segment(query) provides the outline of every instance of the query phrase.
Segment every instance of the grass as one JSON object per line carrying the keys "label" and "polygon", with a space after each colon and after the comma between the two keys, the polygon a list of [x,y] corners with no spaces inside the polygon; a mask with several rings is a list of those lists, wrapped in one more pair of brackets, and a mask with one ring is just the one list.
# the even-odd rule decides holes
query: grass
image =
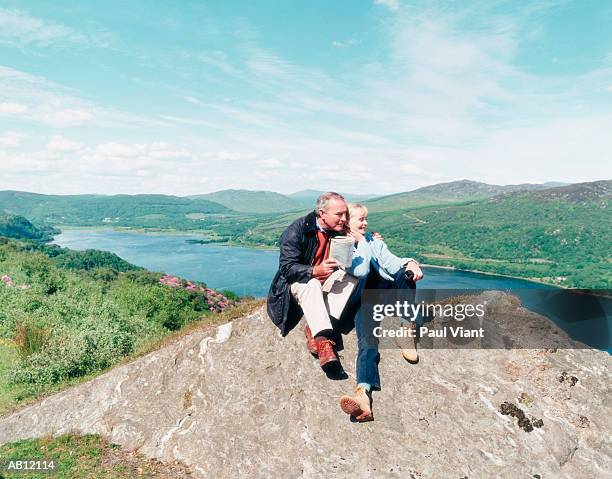
{"label": "grass", "polygon": [[206,330],[249,314],[264,304],[266,300],[248,300],[238,306],[228,309],[221,313],[203,316],[200,320],[190,323],[182,328],[161,337],[154,338],[147,343],[142,345],[133,353],[127,356],[121,361],[104,370],[99,371],[80,377],[63,381],[57,384],[40,386],[27,384],[10,384],[9,379],[9,372],[19,359],[19,353],[14,343],[5,341],[0,344],[0,415],[5,415],[24,406],[57,392],[92,379],[120,365],[128,363],[153,351],[160,349],[174,341],[194,332]]}
{"label": "grass", "polygon": [[[0,446],[0,460],[2,464],[0,471],[0,478],[9,478],[45,479],[51,477],[55,479],[108,479],[157,478],[185,478],[192,477],[188,468],[181,463],[165,464],[153,459],[147,459],[140,455],[123,449],[103,439],[98,435],[86,435],[82,436],[69,434],[54,438],[32,439],[18,441]],[[53,464],[53,468],[43,472],[9,472],[8,467],[11,460],[47,461],[47,465]]]}

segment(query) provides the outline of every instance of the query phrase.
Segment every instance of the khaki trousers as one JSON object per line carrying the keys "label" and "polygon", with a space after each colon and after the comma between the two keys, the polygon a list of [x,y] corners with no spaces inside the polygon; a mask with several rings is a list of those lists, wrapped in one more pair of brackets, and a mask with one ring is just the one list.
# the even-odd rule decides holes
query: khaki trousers
{"label": "khaki trousers", "polygon": [[306,283],[291,283],[290,288],[291,293],[303,310],[304,316],[313,336],[326,329],[332,329],[330,316],[339,319],[351,294],[359,280],[342,270],[335,270],[322,285],[317,278],[312,278]]}

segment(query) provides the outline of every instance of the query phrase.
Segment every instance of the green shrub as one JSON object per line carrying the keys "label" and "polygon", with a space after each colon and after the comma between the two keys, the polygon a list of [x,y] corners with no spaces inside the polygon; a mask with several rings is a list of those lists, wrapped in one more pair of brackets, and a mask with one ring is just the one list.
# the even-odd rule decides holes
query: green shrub
{"label": "green shrub", "polygon": [[127,354],[133,351],[135,336],[126,323],[122,321],[104,321],[110,318],[88,318],[86,329],[77,330],[64,328],[55,332],[45,348],[34,353],[22,359],[18,365],[11,372],[11,382],[22,383],[50,384],[77,377],[108,367]]}
{"label": "green shrub", "polygon": [[30,324],[26,324],[20,321],[17,328],[17,333],[14,342],[22,358],[26,357],[42,350],[48,341],[49,335],[49,330],[45,328]]}

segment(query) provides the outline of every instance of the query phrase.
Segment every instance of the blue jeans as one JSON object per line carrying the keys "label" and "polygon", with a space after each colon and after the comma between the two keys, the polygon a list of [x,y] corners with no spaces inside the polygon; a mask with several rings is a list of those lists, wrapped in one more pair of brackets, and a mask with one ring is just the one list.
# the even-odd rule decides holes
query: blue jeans
{"label": "blue jeans", "polygon": [[[355,315],[355,327],[358,344],[358,350],[356,364],[356,379],[358,384],[361,383],[369,384],[373,390],[380,390],[380,379],[378,365],[380,359],[380,355],[377,342],[372,340],[372,329],[374,325],[372,318],[364,318],[360,306]],[[407,301],[415,302],[416,282],[406,280],[403,268],[395,276],[393,281],[386,280],[376,274],[374,278],[369,278],[365,287],[371,289],[398,289],[406,291]],[[362,288],[355,288],[359,291],[357,301],[360,301]],[[417,318],[417,326],[422,320],[421,318]]]}

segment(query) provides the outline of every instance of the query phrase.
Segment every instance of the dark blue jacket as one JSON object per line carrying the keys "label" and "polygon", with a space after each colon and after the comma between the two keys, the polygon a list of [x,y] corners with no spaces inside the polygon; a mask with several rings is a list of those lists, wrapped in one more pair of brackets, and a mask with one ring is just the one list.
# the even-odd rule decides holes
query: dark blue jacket
{"label": "dark blue jacket", "polygon": [[267,300],[267,308],[268,316],[280,330],[282,335],[286,336],[299,321],[303,314],[302,310],[290,293],[289,286],[293,282],[306,283],[312,278],[313,261],[318,244],[317,235],[316,212],[314,211],[296,220],[284,231],[280,239],[280,247],[279,268],[270,287]]}

